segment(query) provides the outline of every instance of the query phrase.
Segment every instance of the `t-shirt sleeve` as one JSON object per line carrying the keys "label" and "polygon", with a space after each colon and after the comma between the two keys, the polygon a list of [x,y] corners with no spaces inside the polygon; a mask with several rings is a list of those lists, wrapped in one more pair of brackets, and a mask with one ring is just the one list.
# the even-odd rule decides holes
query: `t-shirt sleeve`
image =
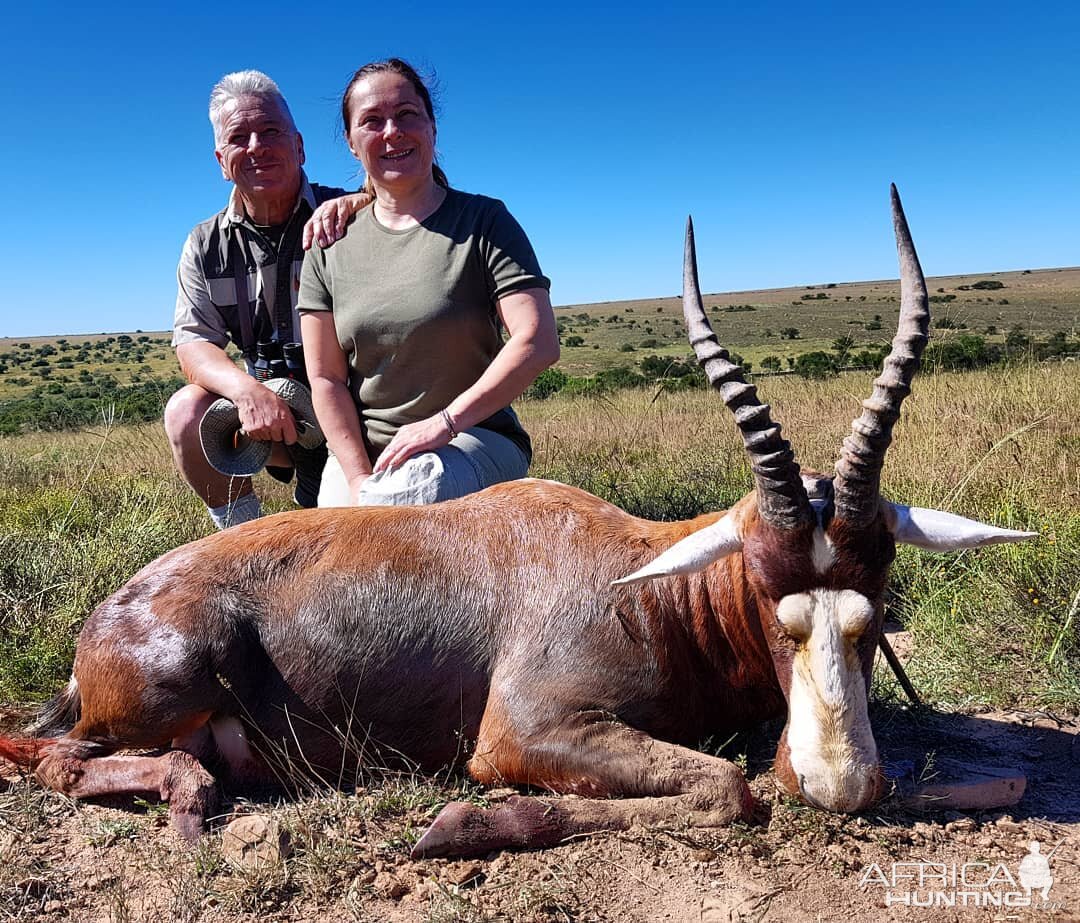
{"label": "t-shirt sleeve", "polygon": [[200,264],[197,244],[190,234],[183,248],[177,270],[178,289],[174,317],[174,332],[172,343],[174,347],[190,342],[210,342],[222,348],[226,346],[229,340],[227,323],[211,299],[204,269]]}
{"label": "t-shirt sleeve", "polygon": [[333,298],[326,281],[326,253],[320,247],[314,246],[305,253],[300,279],[300,285],[297,302],[297,311],[302,312],[333,311]]}
{"label": "t-shirt sleeve", "polygon": [[496,299],[513,292],[531,288],[543,288],[550,291],[550,280],[542,274],[536,255],[524,231],[502,202],[495,201],[489,213],[481,243],[482,255],[488,271],[492,297]]}

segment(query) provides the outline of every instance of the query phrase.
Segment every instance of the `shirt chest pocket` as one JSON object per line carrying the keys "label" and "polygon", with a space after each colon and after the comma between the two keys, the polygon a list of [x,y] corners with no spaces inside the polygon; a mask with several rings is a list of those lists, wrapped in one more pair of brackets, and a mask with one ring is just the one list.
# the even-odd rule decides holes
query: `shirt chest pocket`
{"label": "shirt chest pocket", "polygon": [[[235,307],[237,303],[235,279],[231,278],[207,279],[207,285],[211,302],[220,307]],[[251,302],[256,300],[258,288],[257,273],[249,273],[247,277],[247,297]]]}

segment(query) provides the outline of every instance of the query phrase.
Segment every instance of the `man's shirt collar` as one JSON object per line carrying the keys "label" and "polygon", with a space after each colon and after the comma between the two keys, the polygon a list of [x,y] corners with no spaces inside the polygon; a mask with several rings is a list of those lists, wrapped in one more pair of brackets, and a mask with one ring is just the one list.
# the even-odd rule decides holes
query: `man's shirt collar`
{"label": "man's shirt collar", "polygon": [[[221,230],[225,230],[233,225],[242,224],[247,221],[243,202],[237,187],[233,184],[228,204],[221,216],[220,223]],[[300,192],[292,212],[294,216],[301,202],[306,202],[313,211],[316,207],[317,203],[312,189],[305,172],[301,169],[301,183]]]}

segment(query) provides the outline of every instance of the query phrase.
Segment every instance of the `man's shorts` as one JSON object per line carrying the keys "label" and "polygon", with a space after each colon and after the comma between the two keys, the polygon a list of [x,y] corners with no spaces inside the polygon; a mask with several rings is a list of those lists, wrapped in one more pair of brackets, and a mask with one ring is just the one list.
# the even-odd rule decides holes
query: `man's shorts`
{"label": "man's shorts", "polygon": [[[461,497],[500,482],[522,478],[527,474],[529,461],[524,452],[511,440],[490,430],[477,427],[461,433],[447,446],[411,457],[399,467],[373,475],[364,483],[357,505],[422,505]],[[336,456],[330,454],[325,467],[318,496],[318,507],[354,506],[346,479]]]}

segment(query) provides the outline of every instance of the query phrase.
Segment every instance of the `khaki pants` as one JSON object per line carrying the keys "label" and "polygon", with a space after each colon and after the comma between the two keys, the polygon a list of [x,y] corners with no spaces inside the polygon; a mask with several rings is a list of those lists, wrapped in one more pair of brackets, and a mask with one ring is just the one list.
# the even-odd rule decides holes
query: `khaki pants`
{"label": "khaki pants", "polygon": [[[363,485],[358,505],[422,505],[461,497],[500,482],[525,477],[529,462],[519,447],[509,439],[492,431],[477,427],[460,434],[447,446],[414,456],[398,468],[373,475]],[[331,453],[324,469],[318,499],[319,508],[353,506],[347,482],[335,455]]]}

